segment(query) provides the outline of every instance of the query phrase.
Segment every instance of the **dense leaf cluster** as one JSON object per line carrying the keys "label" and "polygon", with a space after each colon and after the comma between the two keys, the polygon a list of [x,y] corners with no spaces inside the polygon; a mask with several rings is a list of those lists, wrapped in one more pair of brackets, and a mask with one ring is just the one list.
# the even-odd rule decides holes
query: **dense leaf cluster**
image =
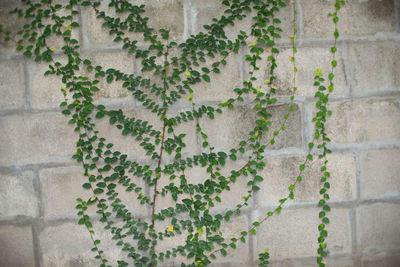
{"label": "dense leaf cluster", "polygon": [[[314,139],[309,144],[309,152],[292,184],[288,188],[288,195],[280,200],[276,209],[269,211],[258,221],[254,221],[249,229],[245,229],[233,236],[224,236],[221,231],[222,221],[229,221],[245,207],[260,188],[263,177],[259,174],[266,164],[265,150],[279,140],[279,136],[286,128],[287,121],[294,108],[293,102],[296,89],[296,9],[293,3],[293,33],[289,36],[292,46],[293,82],[290,103],[281,125],[273,125],[271,107],[277,100],[276,73],[278,48],[275,43],[282,33],[277,13],[288,5],[288,1],[276,0],[225,0],[220,2],[225,8],[224,14],[204,27],[204,31],[191,36],[181,43],[170,41],[168,28],[156,31],[149,26],[144,5],[136,5],[124,0],[110,0],[109,7],[115,10],[116,17],[110,16],[101,10],[100,1],[71,0],[65,6],[49,0],[34,1],[23,0],[23,8],[17,8],[12,12],[28,21],[15,35],[2,29],[6,40],[15,42],[17,50],[39,62],[48,62],[49,68],[45,75],[57,75],[65,85],[61,90],[66,100],[59,105],[79,135],[73,159],[82,164],[87,181],[82,186],[93,193],[88,200],[78,199],[79,224],[84,225],[89,231],[100,266],[109,266],[99,240],[95,238],[92,221],[87,212],[89,206],[95,206],[106,231],[111,233],[116,244],[136,266],[155,266],[167,258],[183,255],[191,262],[181,266],[206,266],[221,253],[224,257],[248,238],[249,234],[256,234],[258,227],[270,217],[281,212],[282,206],[287,200],[294,198],[296,185],[303,180],[302,173],[312,159],[312,150],[316,144],[323,162],[321,184],[320,214],[318,260],[320,267],[325,265],[323,259],[327,254],[326,243],[329,205],[327,205],[330,173],[326,168],[329,138],[325,131],[325,123],[330,112],[327,107],[329,95],[333,90],[336,44],[339,35],[336,27],[338,20],[337,12],[344,3],[336,0],[333,16],[335,44],[332,48],[332,68],[329,73],[327,87],[321,70],[317,70],[315,78],[317,111],[313,120],[315,127]],[[119,44],[141,64],[140,75],[136,75],[113,68],[105,69],[80,55],[79,43],[72,33],[79,25],[77,17],[82,7],[93,9],[99,21],[114,41]],[[206,119],[212,119],[244,102],[252,106],[252,110],[256,115],[246,139],[237,140],[236,146],[226,151],[217,151],[208,139],[208,135],[202,127]],[[238,88],[231,88],[237,96],[214,105],[198,105],[194,96],[198,83],[212,83],[212,75],[222,75],[230,55],[248,46],[248,51],[244,59],[249,65],[248,79]],[[134,101],[158,116],[158,127],[147,120],[131,116],[121,109],[115,110],[95,102],[97,92],[105,89],[100,86],[102,80],[109,84],[120,80],[123,87],[131,93]],[[116,150],[112,142],[105,139],[97,129],[95,123],[96,119],[108,119],[110,124],[120,131],[122,136],[131,136],[153,163],[147,165],[130,159],[128,155]],[[243,196],[238,197],[236,208],[218,212],[212,209],[221,201],[221,193],[227,190],[240,179],[245,179],[249,182]],[[178,126],[190,122],[194,123],[202,144],[203,152],[197,155],[185,156],[186,134],[178,132]],[[152,212],[150,220],[142,219],[130,211],[118,196],[117,186],[133,194],[140,204],[149,206]],[[241,30],[234,40],[227,39],[225,28],[252,14],[252,24],[246,29]],[[177,235],[185,235],[185,244],[162,251],[157,250],[157,244]],[[203,167],[208,174],[202,182],[194,183],[186,173],[195,166]],[[57,60],[55,47],[49,45],[50,39],[56,37],[64,42],[60,51],[68,59],[63,64]],[[190,102],[190,108],[177,114],[170,112],[176,101],[185,99]],[[157,210],[157,199],[169,194],[175,202],[173,206]],[[222,174],[228,163],[240,159],[247,158],[240,168],[229,170],[228,175]],[[268,65],[267,81],[257,81],[256,74],[262,64]],[[267,249],[259,254],[259,266],[267,266],[269,254]],[[145,47],[129,37],[133,32],[147,43]],[[169,226],[158,232],[156,228],[157,221],[167,222]],[[159,179],[170,179],[170,183],[163,187],[159,185]],[[150,189],[150,196],[140,184],[144,182]],[[127,266],[128,262],[120,259],[117,266]]]}

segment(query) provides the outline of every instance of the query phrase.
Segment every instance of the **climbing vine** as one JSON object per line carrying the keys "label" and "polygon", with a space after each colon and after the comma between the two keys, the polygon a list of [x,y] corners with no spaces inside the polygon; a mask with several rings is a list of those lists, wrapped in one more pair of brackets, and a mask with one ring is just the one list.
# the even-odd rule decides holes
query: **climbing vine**
{"label": "climbing vine", "polygon": [[[264,178],[259,174],[268,163],[264,155],[266,149],[277,142],[294,110],[294,100],[297,89],[296,40],[297,30],[295,1],[271,0],[225,0],[215,4],[225,6],[224,14],[204,27],[204,31],[191,36],[181,43],[173,42],[168,29],[153,30],[147,22],[152,19],[144,17],[145,5],[135,5],[135,1],[111,0],[108,5],[119,15],[113,18],[100,9],[101,1],[71,0],[65,5],[48,0],[34,1],[22,0],[23,6],[11,12],[28,21],[19,32],[12,33],[1,28],[6,40],[14,42],[18,51],[38,62],[48,62],[49,68],[45,74],[58,76],[64,84],[61,90],[65,100],[59,105],[78,134],[74,159],[82,165],[86,179],[82,186],[92,193],[89,199],[77,199],[78,223],[86,227],[93,242],[93,249],[101,267],[112,266],[102,249],[102,241],[96,238],[92,220],[87,211],[90,206],[96,207],[105,231],[111,233],[116,246],[126,253],[129,262],[120,259],[117,266],[155,266],[166,259],[183,255],[189,261],[180,266],[206,266],[219,256],[225,256],[246,241],[250,235],[257,234],[257,228],[271,217],[280,213],[284,203],[295,198],[295,188],[303,179],[303,172],[316,154],[321,161],[320,217],[317,264],[322,267],[328,252],[327,248],[330,176],[327,166],[329,150],[327,146],[329,139],[325,127],[330,111],[327,106],[329,96],[334,90],[334,70],[337,65],[336,54],[338,12],[345,1],[336,0],[331,15],[334,27],[334,42],[331,48],[331,68],[325,76],[321,69],[316,70],[314,79],[316,105],[313,139],[308,145],[308,154],[298,168],[298,174],[288,186],[288,194],[279,200],[278,206],[243,230],[230,236],[221,233],[222,222],[232,220],[234,214],[240,214],[259,189]],[[79,6],[93,9],[99,22],[115,42],[121,44],[127,55],[133,55],[141,65],[141,75],[129,74],[115,68],[104,69],[81,55],[79,42],[72,33],[78,26]],[[292,80],[290,102],[280,125],[272,122],[271,108],[277,101],[276,69],[279,49],[275,43],[282,35],[281,22],[276,15],[290,4],[293,10],[292,32],[289,36],[291,47]],[[200,105],[196,99],[196,89],[200,83],[212,83],[212,75],[223,75],[229,56],[246,50],[244,58],[249,67],[248,78],[239,88],[231,88],[237,95],[214,105]],[[206,119],[212,119],[243,104],[250,105],[255,115],[251,129],[243,140],[236,140],[236,145],[225,151],[215,149],[205,128]],[[131,116],[121,109],[111,109],[94,101],[98,91],[102,90],[102,79],[108,84],[119,81],[133,96],[132,100],[158,116],[158,127],[145,120]],[[106,140],[95,124],[97,119],[105,119],[123,135],[132,137],[149,159],[150,165],[135,161],[116,149],[111,140]],[[235,208],[218,211],[212,208],[221,201],[221,194],[229,190],[234,183],[245,178],[248,183],[242,196],[238,196]],[[184,123],[194,123],[202,146],[202,153],[185,157],[187,134],[178,131]],[[151,208],[151,217],[147,220],[130,211],[119,197],[117,186],[131,193],[142,205]],[[225,28],[252,14],[252,23],[231,40],[226,37]],[[178,235],[184,235],[185,244],[160,251],[156,246]],[[63,64],[56,59],[57,48],[49,45],[49,39],[55,37],[63,41],[61,52],[68,59]],[[189,170],[197,166],[205,169],[207,174],[203,181],[197,182],[190,178]],[[180,100],[190,102],[190,108],[177,114],[170,109]],[[174,205],[163,209],[157,206],[159,198],[168,195],[173,199]],[[259,252],[259,266],[269,266],[269,248]],[[140,35],[147,45],[139,46],[138,41],[130,38],[130,31]],[[259,81],[256,73],[267,66],[267,80]],[[239,167],[222,172],[236,160]],[[157,222],[165,222],[166,228],[159,230],[156,226]],[[150,193],[139,185],[144,182]],[[162,178],[170,182],[161,183]],[[180,51],[176,56],[172,51]],[[237,159],[246,159],[243,163]]]}

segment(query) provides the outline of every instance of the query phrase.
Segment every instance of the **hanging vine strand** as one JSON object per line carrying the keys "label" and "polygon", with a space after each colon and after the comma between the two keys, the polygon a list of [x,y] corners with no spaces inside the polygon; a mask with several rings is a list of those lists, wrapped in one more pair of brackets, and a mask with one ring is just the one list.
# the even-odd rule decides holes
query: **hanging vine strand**
{"label": "hanging vine strand", "polygon": [[[93,243],[92,250],[102,266],[155,266],[161,262],[180,255],[188,260],[180,266],[207,266],[220,255],[227,256],[229,248],[234,249],[246,242],[249,234],[256,234],[258,227],[274,215],[279,214],[287,201],[294,199],[296,185],[303,180],[304,171],[313,157],[315,145],[323,163],[321,169],[321,205],[317,263],[323,267],[328,253],[326,240],[329,221],[327,214],[330,210],[328,189],[330,173],[327,168],[329,150],[327,145],[330,141],[325,129],[327,118],[332,113],[328,109],[328,99],[334,88],[334,70],[337,65],[338,12],[344,4],[344,0],[336,0],[332,15],[334,26],[334,43],[331,49],[331,68],[326,82],[321,69],[316,70],[314,78],[316,109],[313,140],[309,143],[307,156],[299,166],[298,174],[288,188],[288,195],[280,199],[277,207],[232,236],[222,235],[223,221],[229,221],[242,211],[259,190],[264,179],[260,174],[268,162],[263,152],[279,141],[295,108],[297,62],[296,57],[296,1],[270,0],[223,0],[224,14],[204,27],[204,31],[191,36],[181,43],[173,42],[168,29],[153,30],[147,22],[152,19],[145,17],[146,6],[134,4],[126,0],[110,0],[108,7],[116,12],[114,18],[102,10],[103,3],[96,1],[71,0],[65,5],[48,0],[34,1],[22,0],[23,6],[11,12],[28,21],[18,32],[12,33],[0,27],[5,40],[15,42],[17,51],[37,62],[48,62],[49,68],[45,74],[58,76],[64,84],[61,89],[64,99],[60,105],[63,114],[69,117],[68,123],[73,125],[79,136],[73,158],[82,165],[86,179],[82,186],[91,192],[91,197],[86,200],[78,197],[78,223],[85,226]],[[83,8],[93,10],[98,22],[107,31],[114,42],[119,43],[128,55],[133,55],[141,65],[140,74],[125,73],[117,68],[104,68],[81,55],[79,42],[72,33],[79,27],[79,11]],[[292,32],[289,36],[292,52],[290,59],[293,71],[290,101],[281,123],[274,123],[272,110],[278,101],[276,94],[282,89],[277,86],[278,47],[276,42],[283,33],[278,13],[284,8],[292,8]],[[231,56],[238,56],[240,50],[245,52],[244,61],[249,65],[248,77],[239,88],[230,88],[236,95],[217,104],[202,105],[196,98],[201,83],[212,83],[215,76],[223,76]],[[249,118],[251,126],[246,137],[227,150],[218,150],[206,129],[207,120],[218,118],[242,106],[250,107],[255,116]],[[110,84],[120,80],[123,87],[132,94],[132,99],[157,116],[156,122],[133,116],[121,109],[115,110],[95,102],[99,90],[106,90],[101,84]],[[138,142],[138,149],[146,154],[148,164],[144,164],[115,149],[112,140],[107,140],[96,126],[96,121],[104,118],[124,136],[130,136]],[[111,233],[113,240],[123,253],[117,262],[110,262],[100,240],[93,229],[94,221],[87,212],[90,207],[96,207],[105,231]],[[237,196],[235,206],[222,212],[214,208],[222,199],[222,193],[228,192],[237,181],[248,181],[242,196]],[[120,199],[118,187],[133,194],[139,204],[152,210],[150,218],[143,219],[128,208]],[[180,125],[194,122],[203,152],[192,155],[185,153],[188,137]],[[251,26],[239,31],[233,40],[228,39],[225,28],[248,16],[252,16]],[[158,245],[180,235],[184,237],[184,243],[161,252]],[[258,266],[268,266],[271,247],[259,252]],[[197,166],[205,169],[202,181],[195,181],[188,171]],[[191,107],[178,113],[171,111],[177,101],[185,99]],[[171,207],[160,206],[160,198],[170,195],[174,203]],[[63,42],[60,49],[51,45],[55,37]],[[266,79],[260,82],[257,73],[266,69]],[[64,54],[68,61],[61,63],[55,54]],[[142,41],[131,39],[129,32],[134,32]],[[156,225],[166,225],[162,230]]]}

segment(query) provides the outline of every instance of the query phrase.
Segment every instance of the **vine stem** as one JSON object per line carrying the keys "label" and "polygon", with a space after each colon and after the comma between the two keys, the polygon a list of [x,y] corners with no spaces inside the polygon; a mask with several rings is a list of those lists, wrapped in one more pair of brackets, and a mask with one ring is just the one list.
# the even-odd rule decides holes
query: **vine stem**
{"label": "vine stem", "polygon": [[[151,225],[154,229],[155,219],[154,221],[155,207],[156,199],[158,194],[157,193],[157,186],[159,178],[156,174],[156,178],[154,186],[154,191],[152,209],[152,223]],[[163,150],[164,140],[165,136],[166,122],[164,121],[163,125],[161,141],[161,145],[160,149],[159,158],[157,164],[157,169],[159,169],[161,165]]]}
{"label": "vine stem", "polygon": [[[155,215],[157,195],[158,195],[157,189],[158,181],[161,177],[161,166],[162,158],[164,147],[165,133],[167,122],[166,114],[167,110],[166,105],[166,92],[168,87],[166,77],[168,63],[169,39],[167,39],[166,51],[164,59],[165,59],[163,72],[163,91],[162,95],[163,101],[163,109],[164,107],[163,113],[161,117],[163,121],[162,133],[161,140],[159,156],[157,163],[156,173],[156,177],[153,189],[153,197],[151,217],[151,228],[155,232],[154,226],[155,228],[155,219],[154,215]],[[152,243],[152,250],[154,254],[157,241],[156,243],[155,239]],[[151,260],[150,266],[153,266],[153,262]]]}

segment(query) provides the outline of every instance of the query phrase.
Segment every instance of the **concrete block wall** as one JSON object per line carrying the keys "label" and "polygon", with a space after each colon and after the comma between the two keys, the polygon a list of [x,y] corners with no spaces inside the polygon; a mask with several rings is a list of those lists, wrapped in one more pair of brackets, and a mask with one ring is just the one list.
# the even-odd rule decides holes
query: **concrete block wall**
{"label": "concrete block wall", "polygon": [[[340,13],[338,53],[339,66],[336,71],[336,91],[331,97],[330,105],[333,115],[329,120],[328,132],[332,140],[329,167],[332,173],[331,184],[332,208],[328,242],[329,249],[328,266],[381,266],[390,267],[400,266],[400,6],[400,0],[351,0]],[[53,77],[42,77],[47,65],[38,64],[16,53],[12,44],[0,44],[0,266],[32,266],[36,267],[65,266],[98,266],[91,248],[90,236],[83,227],[77,225],[75,198],[90,196],[80,185],[86,180],[82,175],[82,169],[71,158],[77,137],[58,108],[58,103],[62,100],[61,83]],[[298,163],[305,157],[307,142],[312,136],[313,92],[312,79],[315,68],[322,68],[326,71],[329,65],[329,48],[332,43],[332,24],[327,15],[332,9],[332,0],[297,0],[298,46],[298,91],[295,102],[295,111],[290,117],[287,131],[277,139],[277,144],[265,153],[267,166],[263,173],[265,180],[251,205],[225,229],[228,234],[244,228],[276,205],[294,179]],[[312,163],[303,182],[298,187],[295,200],[285,205],[281,215],[273,217],[259,228],[258,233],[229,257],[219,259],[213,266],[257,266],[257,254],[266,248],[270,248],[273,266],[297,267],[314,265],[317,245],[319,174],[319,163]],[[222,13],[218,0],[143,0],[149,7],[147,14],[155,18],[151,23],[154,28],[169,27],[174,39],[180,41],[202,30],[202,25]],[[75,33],[81,44],[81,54],[104,67],[117,67],[127,72],[138,74],[140,63],[112,42],[90,8],[80,8],[79,21],[82,27]],[[202,119],[203,128],[210,136],[210,143],[219,149],[229,148],[243,137],[252,126],[246,122],[252,114],[250,103],[246,102],[231,112],[226,112],[214,120]],[[231,90],[247,79],[247,66],[242,58],[248,48],[244,47],[237,56],[230,56],[224,75],[212,77],[215,82],[208,87],[200,86],[193,96],[196,103],[216,104],[232,95]],[[278,124],[288,109],[291,66],[287,58],[290,52],[289,33],[293,7],[288,7],[280,14],[285,32],[279,42],[281,62],[278,68],[279,102],[273,109]],[[157,119],[135,102],[133,97],[116,85],[105,89],[104,83],[95,100],[110,107],[121,108],[135,116],[146,118],[157,125]],[[135,142],[124,138],[107,123],[99,120],[99,127],[116,147],[136,159],[145,161]],[[188,123],[177,130],[188,133],[186,155],[202,152],[200,137],[196,136],[195,125]],[[15,1],[0,0],[0,20],[15,28],[22,24],[6,13],[16,5]],[[232,187],[231,194],[224,194],[225,200],[217,209],[224,210],[238,201],[237,196],[243,194],[243,186],[239,183]],[[111,263],[115,265],[120,253],[110,244],[103,248]],[[149,217],[150,210],[129,201],[129,208],[142,217]],[[228,36],[235,36],[239,27],[248,27],[250,20],[246,17],[238,26],[228,28]],[[171,112],[179,112],[191,108],[188,102],[180,101]],[[190,175],[194,179],[201,179],[201,170],[192,169]],[[106,233],[98,232],[103,239],[111,239]],[[173,266],[178,260],[174,259],[163,266]],[[228,168],[234,168],[236,163],[229,163]],[[168,204],[169,199],[159,201]],[[129,200],[129,195],[120,197]],[[110,12],[106,5],[102,9]]]}

